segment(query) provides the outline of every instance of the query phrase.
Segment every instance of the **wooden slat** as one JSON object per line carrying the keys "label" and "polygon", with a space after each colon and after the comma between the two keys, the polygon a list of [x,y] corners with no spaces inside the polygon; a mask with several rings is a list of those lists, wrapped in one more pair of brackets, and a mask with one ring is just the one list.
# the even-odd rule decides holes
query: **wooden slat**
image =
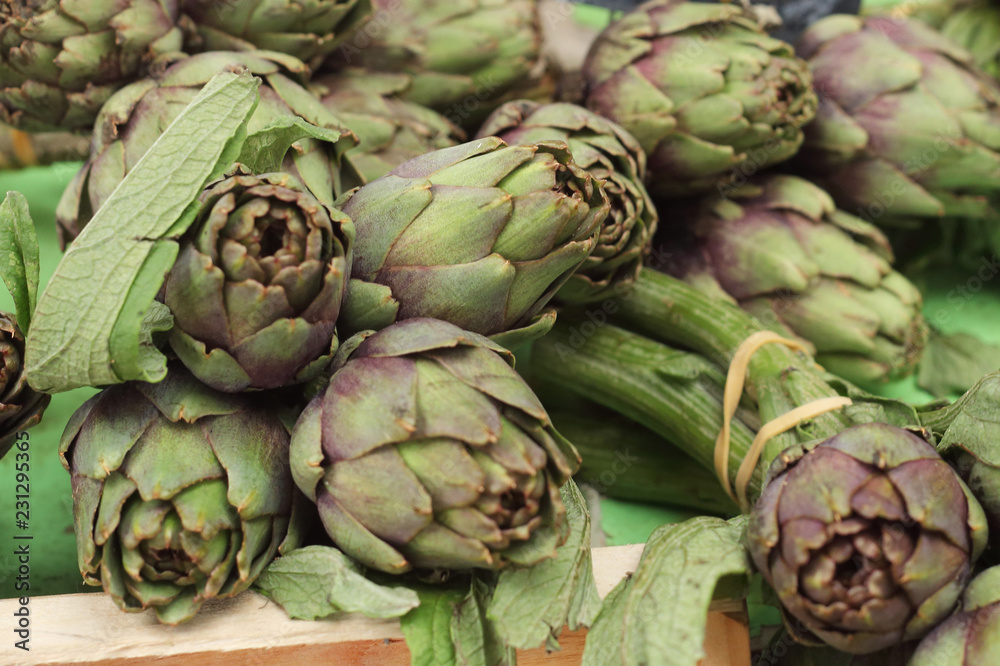
{"label": "wooden slat", "polygon": [[[208,602],[191,622],[173,628],[159,625],[152,613],[122,613],[105,594],[79,594],[32,598],[29,604],[31,612],[31,652],[13,649],[10,630],[0,647],[0,664],[55,666],[61,664],[116,666],[221,666],[252,665],[300,666],[311,663],[349,664],[386,666],[409,664],[409,653],[397,620],[371,620],[357,614],[339,614],[336,618],[312,622],[289,620],[281,608],[258,594],[249,591],[234,598]],[[749,638],[742,604],[728,605],[710,614],[706,648],[708,655],[701,666],[750,666]],[[643,545],[598,548],[593,551],[595,579],[602,598],[638,565]],[[587,630],[564,630],[559,639],[562,650],[549,654],[542,648],[518,652],[519,666],[579,664]],[[18,600],[4,599],[0,601],[0,628],[8,627]]]}

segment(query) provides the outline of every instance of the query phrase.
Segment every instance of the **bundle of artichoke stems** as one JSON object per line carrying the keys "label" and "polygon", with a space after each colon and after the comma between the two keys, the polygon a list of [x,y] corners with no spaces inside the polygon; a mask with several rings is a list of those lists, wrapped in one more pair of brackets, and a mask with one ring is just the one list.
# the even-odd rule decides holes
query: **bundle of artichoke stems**
{"label": "bundle of artichoke stems", "polygon": [[[812,359],[779,345],[759,348],[749,366],[747,391],[731,425],[727,481],[732,480],[763,424],[817,399],[848,395],[854,403],[839,411],[824,413],[770,440],[748,483],[752,505],[745,538],[749,557],[780,599],[789,631],[799,640],[828,645],[845,653],[865,654],[920,639],[952,613],[998,520],[998,461],[990,430],[962,430],[974,415],[990,424],[999,378],[990,375],[953,406],[921,414],[901,403],[872,396],[819,370]],[[660,464],[686,468],[676,455],[681,450],[707,470],[719,470],[716,439],[722,427],[724,374],[740,342],[763,329],[759,323],[721,300],[710,298],[666,275],[646,269],[631,290],[595,309],[562,313],[552,332],[532,345],[530,374],[544,402],[552,405],[557,427],[572,433],[577,410],[591,401],[620,415],[603,427],[614,436],[585,478],[595,479],[600,489],[614,496],[616,484],[631,485],[629,464],[657,464],[649,432],[660,436]],[[732,513],[736,506],[710,494],[690,498],[692,507]],[[579,439],[584,456],[601,446],[585,436]],[[939,436],[944,460],[929,442]],[[629,447],[641,446],[634,459]]]}

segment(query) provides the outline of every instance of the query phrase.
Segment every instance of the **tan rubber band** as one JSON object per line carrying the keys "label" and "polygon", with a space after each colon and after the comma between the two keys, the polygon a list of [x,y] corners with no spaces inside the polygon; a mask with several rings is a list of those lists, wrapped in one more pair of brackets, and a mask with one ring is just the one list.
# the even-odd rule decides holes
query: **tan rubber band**
{"label": "tan rubber band", "polygon": [[735,484],[739,503],[744,513],[751,508],[747,494],[749,483],[764,448],[770,439],[791,429],[803,422],[814,418],[824,413],[842,408],[852,404],[852,399],[845,397],[836,396],[819,399],[798,407],[764,424],[759,430],[738,470]]}
{"label": "tan rubber band", "polygon": [[785,338],[771,331],[760,331],[751,335],[742,342],[734,354],[727,375],[723,398],[723,424],[715,446],[715,468],[718,479],[727,493],[734,501],[738,501],[730,483],[728,473],[731,431],[731,421],[738,407],[743,391],[751,358],[756,351],[766,344],[779,343],[796,350],[805,350],[804,346],[799,342]]}

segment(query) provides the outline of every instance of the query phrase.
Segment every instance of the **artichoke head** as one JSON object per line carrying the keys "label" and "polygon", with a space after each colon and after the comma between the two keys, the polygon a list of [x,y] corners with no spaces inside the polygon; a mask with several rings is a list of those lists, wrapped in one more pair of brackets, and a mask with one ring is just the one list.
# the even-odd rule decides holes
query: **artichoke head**
{"label": "artichoke head", "polygon": [[691,219],[685,230],[662,228],[660,250],[666,258],[662,268],[712,295],[734,301],[774,331],[803,340],[812,347],[817,361],[831,372],[867,386],[907,376],[914,370],[926,345],[929,330],[921,313],[922,297],[918,289],[891,266],[892,252],[886,237],[873,225],[837,209],[826,192],[805,180],[791,176],[773,175],[750,180],[746,185],[703,200],[695,211],[676,214]]}
{"label": "artichoke head", "polygon": [[964,483],[926,441],[907,431],[880,422],[852,427],[825,441],[794,447],[778,456],[768,476],[761,497],[753,508],[747,530],[747,546],[755,565],[780,598],[789,631],[802,640],[820,640],[843,652],[865,654],[922,637],[952,612],[988,539],[988,529],[983,510]]}
{"label": "artichoke head", "polygon": [[175,366],[159,384],[132,382],[108,388],[89,400],[71,417],[59,446],[63,464],[71,473],[79,567],[86,583],[100,586],[127,612],[152,608],[161,622],[173,625],[190,619],[207,599],[232,596],[248,588],[277,554],[296,547],[302,527],[298,513],[293,517],[296,493],[288,462],[289,435],[277,416],[263,404],[248,397],[215,393]]}
{"label": "artichoke head", "polygon": [[649,251],[658,220],[657,212],[643,184],[645,176],[645,154],[632,136],[617,124],[579,106],[563,103],[541,104],[527,99],[503,104],[486,121],[479,131],[479,137],[496,136],[513,145],[557,140],[567,143],[575,163],[603,182],[609,200],[610,212],[602,224],[594,251],[559,291],[557,300],[568,303],[596,302],[615,296],[634,281]]}
{"label": "artichoke head", "polygon": [[685,0],[652,0],[631,11],[600,34],[583,65],[587,107],[621,125],[636,138],[648,156],[649,188],[654,195],[677,197],[702,193],[793,157],[803,140],[802,127],[814,118],[817,103],[809,70],[788,44],[768,36],[751,15],[738,5],[692,2]]}
{"label": "artichoke head", "polygon": [[564,142],[547,142],[508,147],[501,139],[490,137],[425,154],[401,165],[387,175],[361,188],[341,206],[358,230],[353,265],[341,322],[345,333],[382,329],[397,320],[419,317],[437,318],[486,336],[505,334],[508,342],[515,331],[535,334],[553,319],[539,314],[560,287],[584,264],[596,247],[602,224],[610,209],[601,182],[574,162]]}
{"label": "artichoke head", "polygon": [[0,312],[0,458],[4,457],[14,444],[19,432],[26,430],[39,422],[45,409],[51,400],[51,396],[34,390],[28,385],[24,371],[24,359],[25,343],[24,336],[11,315]]}
{"label": "artichoke head", "polygon": [[276,388],[312,379],[325,369],[336,346],[335,329],[349,274],[354,237],[353,225],[346,215],[314,198],[292,175],[281,173],[254,175],[239,172],[209,186],[201,197],[197,218],[181,242],[181,249],[164,286],[165,302],[176,320],[170,335],[170,345],[190,371],[209,386],[224,392]]}
{"label": "artichoke head", "polygon": [[489,340],[438,320],[409,318],[375,334],[362,334],[343,345],[327,388],[309,403],[293,429],[291,452],[293,474],[301,490],[317,504],[324,527],[338,547],[363,564],[393,574],[417,568],[449,570],[498,569],[510,564],[528,566],[555,555],[555,549],[565,541],[568,528],[559,489],[580,464],[575,449],[553,429],[543,406],[511,366],[512,354]]}

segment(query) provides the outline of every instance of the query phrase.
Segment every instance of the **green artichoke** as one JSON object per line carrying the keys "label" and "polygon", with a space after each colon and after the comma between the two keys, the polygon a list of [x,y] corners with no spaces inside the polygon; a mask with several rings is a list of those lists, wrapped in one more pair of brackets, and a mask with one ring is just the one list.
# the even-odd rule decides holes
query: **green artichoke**
{"label": "green artichoke", "polygon": [[962,481],[925,440],[907,431],[886,424],[872,423],[850,428],[825,441],[789,448],[776,459],[747,527],[748,549],[757,567],[776,592],[792,622],[785,622],[793,633],[808,640],[810,633],[839,650],[859,655],[922,637],[952,612],[988,539],[988,529],[982,508]]}
{"label": "green artichoke", "polygon": [[610,207],[600,181],[574,163],[564,142],[545,142],[522,146],[507,146],[501,139],[490,137],[439,150],[406,162],[387,175],[359,189],[341,208],[356,225],[357,239],[347,296],[340,320],[344,333],[384,328],[398,319],[429,317],[445,320],[463,329],[485,335],[507,334],[506,345],[514,335],[531,335],[552,322],[550,317],[535,318],[555,293],[590,256]]}
{"label": "green artichoke", "polygon": [[341,550],[365,565],[394,574],[413,569],[498,569],[510,564],[529,566],[552,556],[567,537],[568,527],[559,489],[580,463],[574,448],[552,428],[546,412],[529,387],[512,368],[513,355],[487,339],[436,319],[410,319],[373,334],[362,334],[343,346],[327,388],[309,403],[293,429],[291,447],[292,474],[301,490],[317,504],[325,530]]}
{"label": "green artichoke", "polygon": [[134,83],[117,92],[103,108],[94,128],[91,156],[66,189],[56,211],[62,244],[74,239],[108,197],[167,127],[215,74],[224,71],[249,71],[265,80],[260,89],[260,101],[246,129],[252,134],[282,116],[298,115],[314,125],[346,132],[336,145],[306,138],[296,143],[286,157],[281,170],[293,174],[323,203],[332,204],[335,197],[363,182],[351,163],[342,159],[344,152],[356,144],[356,138],[309,92],[292,79],[307,71],[303,63],[285,54],[257,51],[252,53],[213,52],[192,56],[179,61],[155,76]]}
{"label": "green artichoke", "polygon": [[802,127],[814,118],[817,102],[808,68],[785,42],[769,37],[748,12],[736,4],[713,4],[675,0],[656,0],[643,4],[604,30],[592,47],[583,66],[587,107],[621,125],[636,138],[648,156],[650,192],[657,195],[672,197],[703,193],[720,184],[736,181],[793,156],[803,141]]}
{"label": "green artichoke", "polygon": [[896,19],[908,16],[921,20],[936,28],[946,37],[968,50],[977,66],[995,78],[1000,78],[1000,5],[994,0],[948,0],[939,2],[919,3],[911,7],[904,5],[893,9],[889,14]]}
{"label": "green artichoke", "polygon": [[809,182],[792,176],[773,175],[752,180],[742,188],[730,188],[725,195],[702,200],[696,210],[677,215],[691,220],[684,230],[664,229],[658,246],[667,260],[661,268],[711,295],[735,302],[776,332],[801,339],[813,347],[817,361],[832,372],[858,383],[871,384],[899,378],[913,372],[928,339],[928,328],[921,313],[922,297],[917,288],[890,266],[893,251],[879,229],[838,209],[827,194]]}
{"label": "green artichoke", "polygon": [[338,44],[372,13],[371,0],[181,0],[182,11],[197,24],[198,42],[187,46],[207,51],[246,51],[261,49],[286,53],[312,65],[318,65],[320,61],[335,50]]}
{"label": "green artichoke", "polygon": [[375,13],[367,23],[361,25],[350,39],[344,42],[330,62],[332,67],[355,66],[378,72],[406,73],[414,82],[404,94],[406,99],[444,114],[451,122],[466,129],[475,127],[497,104],[502,95],[530,77],[539,64],[541,39],[536,0],[456,0],[452,2],[433,0],[374,0]]}
{"label": "green artichoke", "polygon": [[190,619],[207,599],[232,596],[248,588],[278,552],[286,553],[297,545],[302,525],[293,512],[297,492],[290,473],[288,457],[289,435],[276,415],[260,402],[247,397],[216,394],[179,368],[171,368],[165,381],[155,384],[132,382],[108,388],[89,400],[70,418],[60,444],[60,455],[72,478],[75,529],[80,570],[87,584],[102,585],[118,606],[129,612],[152,608],[161,622],[173,625]]}
{"label": "green artichoke", "polygon": [[617,295],[620,289],[634,282],[648,252],[658,221],[657,213],[643,184],[645,176],[645,155],[634,138],[618,125],[576,105],[562,103],[544,104],[526,100],[505,103],[489,117],[479,131],[479,137],[496,136],[513,145],[555,140],[567,142],[574,161],[598,180],[603,180],[611,211],[604,221],[593,253],[560,290],[557,297],[561,302],[580,303],[600,301]]}
{"label": "green artichoke", "polygon": [[907,662],[909,666],[976,666],[1000,663],[1000,567],[992,567],[979,574],[970,582],[963,595],[961,609],[942,623],[921,641],[911,659]]}
{"label": "green artichoke", "polygon": [[175,316],[170,336],[171,347],[193,374],[209,386],[224,392],[276,388],[314,378],[326,367],[336,346],[335,329],[349,274],[354,237],[353,224],[343,213],[316,200],[292,175],[281,173],[254,175],[239,172],[209,186],[201,197],[197,218],[181,242],[180,252],[164,286],[165,302]]}
{"label": "green artichoke", "polygon": [[0,119],[21,129],[32,131],[58,130],[85,131],[91,128],[100,108],[118,88],[141,77],[156,58],[181,51],[183,36],[178,24],[178,0],[13,0],[0,4]]}
{"label": "green artichoke", "polygon": [[816,22],[804,33],[796,48],[809,61],[821,100],[816,120],[806,128],[806,139],[797,163],[831,194],[840,207],[867,220],[881,223],[918,218],[939,219],[945,216],[986,219],[995,216],[987,196],[1000,192],[1000,88],[974,66],[967,52],[925,24],[915,20],[837,15]]}
{"label": "green artichoke", "polygon": [[24,337],[13,318],[8,314],[0,312],[0,458],[4,457],[13,446],[19,433],[37,424],[51,399],[50,395],[34,391],[28,384],[23,372],[25,344]]}
{"label": "green artichoke", "polygon": [[437,149],[453,146],[466,138],[464,132],[445,118],[432,110],[405,100],[402,96],[410,84],[410,78],[403,74],[383,74],[351,68],[338,73],[324,76],[312,82],[313,88],[326,108],[344,122],[358,137],[359,145],[350,151],[350,159],[368,183],[384,175],[406,161]]}

